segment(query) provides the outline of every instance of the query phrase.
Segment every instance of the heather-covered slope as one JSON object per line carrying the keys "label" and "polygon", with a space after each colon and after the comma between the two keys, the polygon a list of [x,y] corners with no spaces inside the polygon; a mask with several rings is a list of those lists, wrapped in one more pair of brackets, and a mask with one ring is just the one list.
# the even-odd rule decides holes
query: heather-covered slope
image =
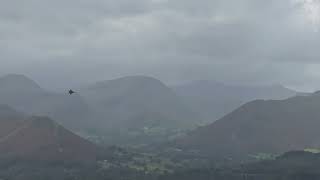
{"label": "heather-covered slope", "polygon": [[4,114],[8,114],[15,111],[8,108],[0,107],[0,158],[19,158],[32,160],[59,161],[65,161],[86,162],[95,161],[98,152],[96,146],[67,130],[50,119],[45,117],[23,117],[18,114],[13,114],[9,116]]}

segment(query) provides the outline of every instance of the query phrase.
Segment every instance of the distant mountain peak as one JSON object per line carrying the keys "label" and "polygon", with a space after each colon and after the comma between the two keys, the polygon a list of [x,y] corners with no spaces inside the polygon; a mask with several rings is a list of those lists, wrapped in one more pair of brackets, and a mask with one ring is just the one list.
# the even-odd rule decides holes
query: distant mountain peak
{"label": "distant mountain peak", "polygon": [[[197,114],[190,110],[175,93],[174,91],[159,80],[152,77],[144,76],[125,76],[127,77],[118,78],[113,80],[103,81],[97,83],[80,90],[80,93],[90,105],[94,108],[98,115],[100,120],[101,126],[110,127],[118,127],[139,130],[147,124],[156,124],[160,127],[181,128],[189,128],[193,126],[198,118]],[[114,129],[109,130],[114,132]]]}
{"label": "distant mountain peak", "polygon": [[139,75],[136,75],[132,76],[125,76],[120,78],[114,79],[117,80],[140,80],[155,81],[159,81],[159,80],[155,78],[150,76]]}
{"label": "distant mountain peak", "polygon": [[151,85],[158,86],[162,86],[162,87],[166,86],[164,83],[157,79],[149,76],[137,75],[135,76],[127,76],[110,80],[102,81],[98,82],[94,85],[88,88],[91,89],[100,88],[104,88],[108,86],[123,86],[121,85],[130,86],[135,86],[144,85],[142,86],[148,85],[153,86]]}
{"label": "distant mountain peak", "polygon": [[161,81],[155,78],[150,76],[137,75],[135,76],[127,76],[119,78],[118,78],[111,80],[108,81],[136,81],[151,82],[161,82]]}

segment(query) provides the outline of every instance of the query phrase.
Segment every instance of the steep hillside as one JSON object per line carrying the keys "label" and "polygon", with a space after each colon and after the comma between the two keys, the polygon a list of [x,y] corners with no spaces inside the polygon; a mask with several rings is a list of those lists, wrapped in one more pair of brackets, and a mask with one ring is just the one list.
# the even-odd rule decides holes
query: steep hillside
{"label": "steep hillside", "polygon": [[288,98],[294,96],[296,92],[281,86],[267,86],[263,87],[227,85],[226,84],[210,81],[197,81],[186,84],[180,86],[174,87],[175,92],[182,97],[186,104],[188,104],[191,109],[200,114],[202,119],[206,122],[212,122],[218,119],[231,112],[242,105],[248,102],[259,99],[270,100],[279,100]]}
{"label": "steep hillside", "polygon": [[6,116],[7,117],[2,116],[3,112],[8,110],[13,112],[13,110],[7,109],[0,107],[0,157],[2,158],[6,157],[27,159],[34,160],[57,161],[72,161],[87,162],[94,161],[97,155],[97,147],[89,142],[72,133],[48,118],[44,117],[31,117],[19,119],[19,114],[10,117]]}
{"label": "steep hillside", "polygon": [[1,121],[0,132],[0,137],[5,135],[12,131],[18,126],[22,124],[23,122],[27,117],[23,114],[17,111],[6,105],[0,105],[0,117]]}
{"label": "steep hillside", "polygon": [[67,94],[61,94],[49,92],[43,89],[32,80],[22,75],[8,75],[0,78],[0,100],[1,104],[6,104],[22,112],[34,115],[48,116],[52,118],[57,120],[65,126],[69,128],[77,128],[86,126],[89,112],[89,107],[79,95],[74,95],[70,96],[66,93]]}
{"label": "steep hillside", "polygon": [[153,78],[141,76],[134,76],[130,77],[126,77],[108,81],[96,83],[95,85],[85,88],[80,92],[94,109],[96,110],[98,115],[97,119],[101,119],[100,123],[106,127],[117,128],[119,127],[124,129],[139,128],[165,127],[170,128],[189,128],[193,126],[198,119],[199,118],[183,104],[180,99],[173,91],[158,80]]}
{"label": "steep hillside", "polygon": [[270,101],[259,100],[248,103],[242,106],[230,114],[210,125],[199,129],[177,142],[179,146],[183,148],[197,150],[203,154],[209,155],[216,158],[244,158],[259,153],[280,153],[292,150],[300,150],[306,148],[315,148],[320,147],[320,133],[319,129],[320,123],[320,98],[319,94],[314,94],[310,96],[303,96],[295,97],[285,100],[268,100]]}

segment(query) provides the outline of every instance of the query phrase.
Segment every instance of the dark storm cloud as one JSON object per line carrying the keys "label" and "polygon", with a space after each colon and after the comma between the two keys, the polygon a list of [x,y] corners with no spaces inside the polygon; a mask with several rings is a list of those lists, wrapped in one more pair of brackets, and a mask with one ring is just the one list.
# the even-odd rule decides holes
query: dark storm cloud
{"label": "dark storm cloud", "polygon": [[[107,79],[124,75],[143,74],[155,76],[169,83],[176,83],[189,80],[208,79],[245,83],[260,84],[280,83],[295,87],[319,88],[315,83],[320,76],[316,71],[320,56],[318,49],[320,42],[320,36],[318,32],[320,15],[320,2],[316,0],[240,0],[236,1],[224,0],[106,0],[31,0],[27,1],[17,0],[2,0],[0,8],[0,59],[1,63],[0,72],[5,73],[11,72],[28,74],[46,86],[64,86],[70,82],[75,86],[92,80]],[[48,77],[55,83],[48,83]]]}

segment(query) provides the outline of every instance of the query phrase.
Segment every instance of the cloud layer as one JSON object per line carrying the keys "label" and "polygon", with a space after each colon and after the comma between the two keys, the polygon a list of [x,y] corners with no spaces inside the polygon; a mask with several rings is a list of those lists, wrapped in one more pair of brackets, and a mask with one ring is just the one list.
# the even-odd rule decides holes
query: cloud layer
{"label": "cloud layer", "polygon": [[142,74],[154,76],[169,83],[179,83],[191,80],[204,79],[253,84],[265,84],[280,83],[291,87],[311,89],[320,88],[320,73],[317,72],[320,60],[320,37],[319,33],[320,21],[320,0],[239,0],[235,1],[227,0],[108,0],[31,0],[27,1],[13,0],[3,0],[0,10],[0,73],[23,73],[31,76],[47,87],[63,88],[68,85],[74,86],[94,80],[108,79],[125,75]]}

